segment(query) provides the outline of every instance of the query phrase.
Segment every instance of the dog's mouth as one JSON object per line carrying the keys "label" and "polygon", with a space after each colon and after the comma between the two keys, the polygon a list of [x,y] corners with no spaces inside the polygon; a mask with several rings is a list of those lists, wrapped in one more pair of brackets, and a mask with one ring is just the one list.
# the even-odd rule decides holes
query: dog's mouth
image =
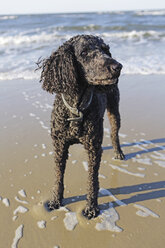
{"label": "dog's mouth", "polygon": [[96,85],[113,85],[118,83],[118,77],[114,78],[110,78],[102,79],[96,79],[89,82],[89,84]]}

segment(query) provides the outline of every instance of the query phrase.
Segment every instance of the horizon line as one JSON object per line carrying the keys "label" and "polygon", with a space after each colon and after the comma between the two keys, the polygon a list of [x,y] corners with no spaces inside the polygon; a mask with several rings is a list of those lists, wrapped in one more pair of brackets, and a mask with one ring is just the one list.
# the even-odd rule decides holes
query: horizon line
{"label": "horizon line", "polygon": [[119,12],[123,12],[140,11],[156,11],[165,10],[165,8],[158,8],[152,9],[154,8],[148,9],[150,8],[146,9],[141,8],[137,9],[131,9],[125,10],[127,9],[115,10],[103,10],[81,11],[69,11],[59,12],[61,11],[53,12],[36,12],[14,13],[0,13],[0,17],[1,16],[7,15],[5,16],[12,15],[40,15],[53,14],[51,15],[56,14],[83,14],[88,13],[86,14],[95,13],[108,13]]}

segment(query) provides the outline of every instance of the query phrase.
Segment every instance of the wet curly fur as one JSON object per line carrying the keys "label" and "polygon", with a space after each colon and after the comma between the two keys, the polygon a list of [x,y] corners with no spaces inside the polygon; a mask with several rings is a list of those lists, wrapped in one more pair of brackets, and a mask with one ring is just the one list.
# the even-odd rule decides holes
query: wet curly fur
{"label": "wet curly fur", "polygon": [[[90,219],[97,216],[99,212],[97,199],[99,187],[98,174],[102,153],[103,125],[103,117],[106,108],[111,125],[111,137],[116,159],[124,159],[124,155],[120,147],[118,132],[120,126],[119,99],[118,80],[122,66],[120,63],[113,59],[109,50],[109,46],[105,44],[101,38],[90,35],[79,35],[72,38],[61,46],[48,58],[43,61],[41,66],[42,70],[41,75],[41,80],[43,89],[51,93],[57,93],[53,107],[51,118],[51,136],[53,140],[55,165],[55,175],[56,179],[53,190],[52,198],[49,203],[49,209],[58,209],[62,204],[64,188],[64,175],[69,146],[76,143],[82,143],[87,152],[89,160],[87,204],[83,212],[86,217]],[[83,119],[75,121],[68,120],[68,118],[78,117],[68,109],[62,98],[62,94],[69,105],[83,113]],[[82,99],[88,102],[92,92],[93,94],[92,101],[85,109],[81,108]]]}

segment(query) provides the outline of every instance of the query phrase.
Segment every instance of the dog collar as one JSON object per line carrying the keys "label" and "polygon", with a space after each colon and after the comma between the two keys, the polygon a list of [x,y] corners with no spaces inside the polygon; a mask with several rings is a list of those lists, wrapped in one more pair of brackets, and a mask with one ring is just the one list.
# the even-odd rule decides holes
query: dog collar
{"label": "dog collar", "polygon": [[[69,121],[82,121],[83,117],[83,112],[81,111],[83,111],[89,107],[92,101],[93,97],[93,87],[89,87],[85,92],[85,94],[83,95],[81,103],[78,105],[80,106],[78,110],[78,108],[71,107],[67,102],[64,97],[64,94],[61,94],[64,105],[68,108],[71,113],[77,116],[78,117],[70,118],[66,119]],[[82,110],[79,110],[80,109]]]}

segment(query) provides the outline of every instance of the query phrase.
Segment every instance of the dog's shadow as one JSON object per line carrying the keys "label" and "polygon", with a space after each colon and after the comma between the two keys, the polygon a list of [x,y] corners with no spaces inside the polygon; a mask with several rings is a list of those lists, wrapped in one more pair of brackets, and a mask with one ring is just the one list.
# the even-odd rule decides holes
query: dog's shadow
{"label": "dog's shadow", "polygon": [[[136,152],[125,154],[125,160],[128,160],[139,155],[150,153],[156,151],[165,150],[165,145],[162,146],[158,144],[163,143],[165,143],[165,138],[161,138],[159,139],[145,140],[143,141],[130,143],[126,144],[122,144],[121,147],[131,147],[139,145],[153,144],[157,144],[157,147],[149,148],[151,149],[144,148],[144,150],[141,150]],[[112,149],[112,146],[105,146],[107,147],[102,147],[103,151],[109,150]]]}
{"label": "dog's shadow", "polygon": [[[101,193],[98,194],[98,198],[106,197],[112,195],[112,196],[121,195],[127,195],[131,194],[131,195],[130,197],[119,200],[122,202],[126,205],[143,201],[165,197],[165,181],[159,181],[157,182],[145,183],[136,185],[120,187],[116,188],[111,188],[107,189],[107,196],[106,194],[102,195]],[[161,138],[159,139],[145,140],[143,141],[130,143],[121,145],[121,147],[129,147],[146,144],[157,144],[157,146],[153,147],[153,148],[141,150],[133,153],[129,153],[125,155],[126,159],[124,160],[128,160],[139,155],[150,153],[156,151],[165,150],[165,145],[161,145],[159,144],[165,143],[165,138]],[[63,200],[63,204],[64,206],[73,204],[74,203],[84,201],[86,200],[86,195],[80,195],[78,196],[69,197],[64,199]],[[100,209],[104,209],[109,207],[109,202],[106,203],[98,205]],[[119,206],[117,201],[112,201],[112,203],[114,207],[118,207]],[[103,147],[103,150],[109,150],[113,147],[109,146],[107,147]],[[48,206],[48,202],[45,203],[45,207],[49,212]],[[134,192],[136,194],[132,195]],[[148,191],[146,192],[143,191]]]}
{"label": "dog's shadow", "polygon": [[[156,199],[165,197],[165,181],[159,181],[157,182],[146,183],[135,185],[115,188],[105,189],[107,190],[107,194],[102,195],[104,194],[99,193],[98,198],[108,197],[120,195],[130,195],[131,193],[131,196],[127,198],[121,199],[120,198],[120,202],[124,203],[124,205],[128,205],[132,203],[135,203],[153,199]],[[63,206],[68,206],[77,202],[85,201],[86,199],[86,195],[79,195],[81,196],[76,196],[65,198],[63,201]],[[107,202],[99,205],[100,210],[101,209],[105,209],[109,207],[109,205],[110,201]],[[118,203],[118,198],[117,201],[112,201],[111,204],[115,207],[121,206]],[[47,203],[45,203],[45,207],[49,212],[47,205]]]}

